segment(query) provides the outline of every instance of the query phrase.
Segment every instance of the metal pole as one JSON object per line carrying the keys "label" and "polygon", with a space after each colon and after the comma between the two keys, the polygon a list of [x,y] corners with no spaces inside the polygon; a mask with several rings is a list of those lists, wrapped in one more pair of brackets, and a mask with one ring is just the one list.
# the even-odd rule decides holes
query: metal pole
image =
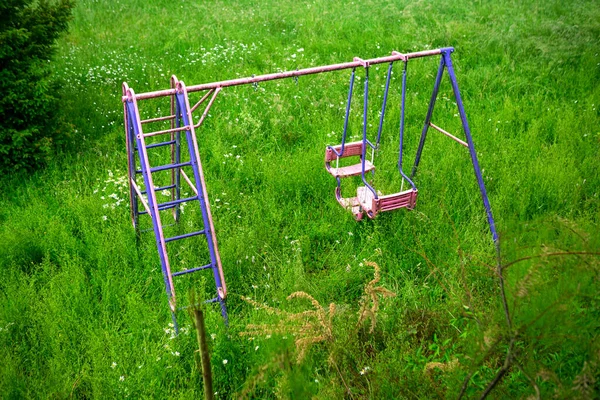
{"label": "metal pole", "polygon": [[[430,50],[404,54],[395,52],[390,56],[381,57],[362,61],[356,61],[302,69],[255,76],[222,81],[191,86],[187,87],[188,93],[213,89],[251,84],[267,81],[289,78],[353,68],[361,66],[366,62],[369,65],[378,64],[423,57],[437,55],[441,54],[443,49]],[[176,89],[168,89],[164,90],[137,94],[135,95],[137,100],[176,95]],[[126,101],[126,96],[123,96],[123,101]]]}
{"label": "metal pole", "polygon": [[481,172],[473,142],[469,126],[467,120],[453,67],[451,57],[451,51],[444,51],[442,54],[451,82],[458,109],[467,141],[472,162],[486,212],[490,231],[497,249],[499,252],[498,241],[498,236],[496,231],[495,224]]}

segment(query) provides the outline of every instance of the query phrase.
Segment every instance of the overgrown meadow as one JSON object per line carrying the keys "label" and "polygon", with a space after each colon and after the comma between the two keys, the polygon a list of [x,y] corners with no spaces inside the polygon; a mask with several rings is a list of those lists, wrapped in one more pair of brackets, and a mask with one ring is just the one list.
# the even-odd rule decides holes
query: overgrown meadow
{"label": "overgrown meadow", "polygon": [[[420,193],[414,211],[399,210],[357,223],[334,199],[335,180],[323,168],[324,147],[340,143],[350,70],[224,89],[197,134],[228,290],[229,327],[225,327],[217,306],[205,305],[216,398],[479,398],[598,398],[600,391],[600,238],[598,234],[600,177],[600,9],[595,1],[319,1],[78,1],[69,34],[59,42],[58,56],[51,60],[77,141],[43,170],[31,176],[17,175],[1,177],[0,206],[0,398],[200,398],[203,394],[194,326],[186,311],[179,312],[180,336],[174,335],[152,231],[137,237],[130,220],[121,84],[125,81],[138,93],[168,88],[171,74],[189,85],[386,55],[452,46],[454,65],[500,237],[500,260],[496,255],[467,149],[431,129],[415,181]],[[431,93],[439,57],[409,61],[404,166],[410,172]],[[397,169],[401,65],[394,71],[374,183],[383,193],[397,192],[401,182]],[[444,78],[432,122],[461,137],[460,122],[448,78]],[[213,296],[212,277],[208,274],[178,278],[175,283],[180,305],[188,304],[192,296]],[[205,242],[196,237],[170,246],[177,269],[189,268],[206,255]],[[371,66],[369,136],[375,135],[387,67]],[[350,139],[361,136],[363,70],[358,70],[350,122]],[[143,118],[168,114],[167,101],[139,103]],[[185,220],[197,223],[201,214],[190,205],[184,210]],[[360,180],[343,181],[343,194],[350,197]]]}

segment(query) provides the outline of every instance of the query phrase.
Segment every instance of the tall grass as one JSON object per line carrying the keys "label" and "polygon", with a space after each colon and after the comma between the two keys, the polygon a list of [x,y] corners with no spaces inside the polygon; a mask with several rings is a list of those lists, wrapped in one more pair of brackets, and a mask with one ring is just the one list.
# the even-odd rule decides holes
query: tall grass
{"label": "tall grass", "polygon": [[[280,2],[95,1],[79,0],[71,30],[53,63],[57,77],[63,81],[63,104],[79,134],[75,152],[59,155],[47,169],[31,176],[3,176],[0,197],[0,264],[5,275],[0,284],[0,391],[2,397],[155,398],[196,398],[202,395],[202,385],[194,359],[193,323],[181,313],[183,333],[174,338],[154,241],[150,232],[137,240],[130,222],[125,177],[126,159],[120,85],[125,80],[137,93],[166,88],[172,73],[188,85],[377,56],[454,45],[453,60],[501,240],[503,264],[529,256],[505,269],[508,303],[518,337],[514,365],[491,393],[496,397],[555,396],[562,398],[598,394],[599,340],[598,259],[588,255],[548,255],[554,253],[598,251],[599,198],[600,11],[594,2],[428,1]],[[224,90],[197,134],[229,292],[230,327],[225,329],[217,309],[206,309],[216,397],[439,398],[480,395],[502,366],[511,332],[506,326],[494,268],[495,255],[468,153],[463,147],[430,131],[416,180],[420,195],[415,211],[382,214],[375,220],[358,223],[334,201],[335,181],[322,166],[325,146],[340,141],[349,71]],[[313,344],[299,365],[293,337],[282,335],[239,336],[251,324],[277,323],[277,318],[241,300],[243,296],[292,313],[302,311],[284,299],[301,290],[323,304],[335,303],[331,341]],[[405,170],[411,167],[439,61],[427,58],[409,63]],[[399,112],[400,66],[396,66],[375,182],[383,191],[393,191],[400,183],[396,169]],[[374,331],[354,325],[365,286],[374,276],[366,260],[381,266],[381,285],[397,294],[380,302]],[[460,128],[448,78],[444,79],[433,122],[459,135]],[[371,135],[375,128],[386,68],[371,68]],[[352,138],[360,133],[362,81],[357,81],[350,131]],[[189,262],[203,253],[200,240],[184,242],[173,251]],[[168,110],[165,104],[147,103],[145,113],[155,116]],[[343,183],[348,195],[358,182]]]}

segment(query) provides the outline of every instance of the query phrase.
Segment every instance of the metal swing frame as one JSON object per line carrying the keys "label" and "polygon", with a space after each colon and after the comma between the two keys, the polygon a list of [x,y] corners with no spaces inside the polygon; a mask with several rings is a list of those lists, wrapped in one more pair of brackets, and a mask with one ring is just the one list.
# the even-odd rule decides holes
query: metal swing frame
{"label": "metal swing frame", "polygon": [[[206,301],[219,303],[225,322],[227,318],[225,303],[227,291],[200,158],[195,130],[204,122],[219,93],[225,88],[269,81],[348,69],[352,69],[342,145],[326,147],[326,163],[345,156],[361,156],[360,168],[353,170],[354,175],[360,174],[364,184],[363,191],[364,200],[342,200],[340,189],[340,173],[337,177],[336,197],[342,206],[349,208],[359,220],[364,210],[371,219],[381,212],[402,208],[411,208],[415,205],[417,190],[413,180],[418,168],[428,131],[431,127],[468,148],[485,209],[490,230],[494,243],[498,246],[498,238],[492,213],[451,59],[452,47],[403,54],[395,51],[389,56],[365,60],[356,58],[351,62],[301,69],[189,86],[172,77],[170,89],[137,94],[124,82],[122,96],[128,163],[131,215],[134,228],[139,229],[139,215],[148,214],[151,218],[168,300],[174,324],[177,330],[175,292],[172,277],[208,269],[212,270],[217,296]],[[397,61],[404,61],[403,75],[398,169],[404,180],[410,183],[411,189],[387,196],[378,195],[374,188],[366,182],[365,174],[375,168],[365,161],[366,146],[370,146],[373,151],[379,146],[392,64]],[[402,169],[402,163],[407,64],[410,59],[440,55],[440,64],[411,175],[407,176]],[[171,272],[166,243],[199,235],[206,236],[211,261],[206,265],[177,272]],[[368,107],[368,66],[390,62],[376,145],[367,140],[366,112]],[[460,115],[466,142],[430,122],[444,70],[448,73]],[[361,142],[345,143],[355,69],[362,66],[366,69],[363,127],[363,138]],[[201,209],[203,227],[199,230],[165,239],[160,212],[172,208],[175,222],[179,221],[180,207],[184,202],[197,202]],[[170,97],[170,115],[141,121],[138,106],[141,100]],[[171,155],[171,164],[155,167],[149,166],[148,149],[170,145]],[[171,184],[164,187],[154,187],[152,173],[171,169]],[[152,132],[144,132],[142,125],[170,120],[171,128]],[[190,162],[181,163],[181,133],[186,137]],[[171,201],[162,203],[157,202],[156,193],[173,188]],[[170,140],[158,143],[146,144],[145,138],[170,134]],[[181,186],[183,180],[196,195],[189,198],[181,198]],[[194,106],[190,107],[188,93],[205,92]],[[198,122],[194,124],[193,113],[208,100],[207,104]],[[136,179],[141,173],[146,190],[142,191]],[[185,173],[184,168],[191,168],[193,180]],[[141,168],[136,170],[137,162]]]}

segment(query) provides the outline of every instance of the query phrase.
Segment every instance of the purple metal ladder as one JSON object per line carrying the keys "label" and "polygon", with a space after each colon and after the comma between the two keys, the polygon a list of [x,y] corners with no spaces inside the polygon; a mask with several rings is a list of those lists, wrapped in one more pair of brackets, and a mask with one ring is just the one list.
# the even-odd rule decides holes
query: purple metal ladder
{"label": "purple metal ladder", "polygon": [[[212,270],[216,289],[216,296],[205,302],[219,302],[223,317],[227,323],[227,313],[225,301],[227,291],[218,248],[196,137],[195,129],[201,125],[220,90],[219,88],[210,91],[191,109],[186,86],[173,76],[170,83],[175,91],[171,96],[171,115],[145,120],[141,120],[135,92],[123,83],[124,108],[130,194],[131,215],[133,224],[139,233],[139,215],[149,214],[151,218],[167,296],[174,326],[178,332],[176,316],[177,307],[173,278],[203,270]],[[205,236],[210,259],[207,264],[172,273],[167,248],[167,243],[201,235]],[[181,204],[197,202],[201,212],[203,225],[201,229],[171,237],[165,237],[160,211],[172,209],[175,222],[179,221]],[[171,146],[171,164],[152,167],[149,161],[148,150],[166,146]],[[159,187],[154,186],[153,173],[171,170],[171,185]],[[148,132],[143,131],[142,125],[162,121],[171,121],[171,129]],[[193,123],[192,112],[212,94],[212,96],[198,124]],[[171,200],[160,203],[155,194],[169,189],[173,189]],[[170,139],[163,142],[147,144],[145,138],[170,134]],[[194,194],[190,197],[181,198],[181,185],[182,177]],[[181,136],[183,132],[187,143],[188,161],[182,162]],[[140,174],[143,179],[143,183],[146,190],[142,191],[136,179]],[[186,174],[184,168],[192,171],[192,178]],[[145,210],[138,210],[140,202]],[[135,166],[139,161],[140,169]]]}

